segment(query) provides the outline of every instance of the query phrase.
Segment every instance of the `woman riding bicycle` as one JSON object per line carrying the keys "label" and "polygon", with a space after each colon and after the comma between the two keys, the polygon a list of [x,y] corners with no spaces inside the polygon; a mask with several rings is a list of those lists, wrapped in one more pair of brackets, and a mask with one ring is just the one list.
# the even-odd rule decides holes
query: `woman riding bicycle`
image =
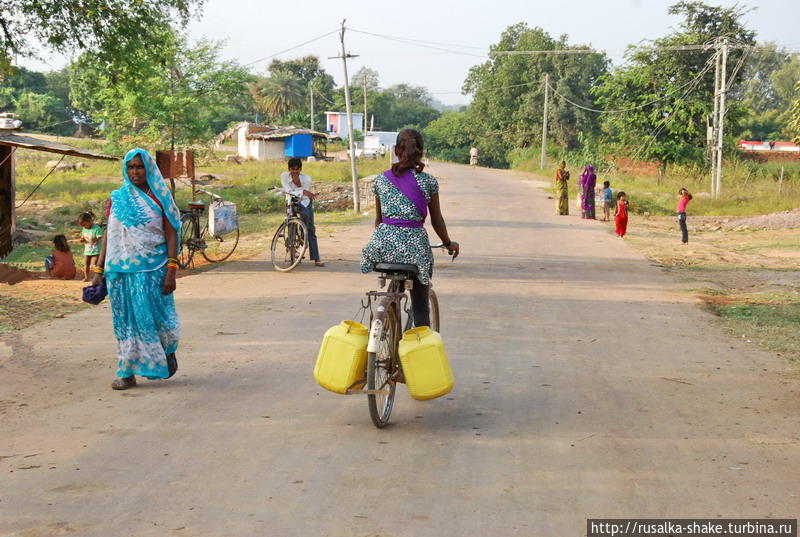
{"label": "woman riding bicycle", "polygon": [[428,297],[433,265],[433,256],[424,223],[429,211],[432,226],[448,251],[456,258],[459,253],[459,243],[450,240],[445,222],[441,213],[437,179],[423,171],[424,165],[421,161],[423,153],[423,138],[417,130],[405,129],[398,134],[394,151],[399,161],[376,177],[373,188],[376,199],[376,228],[371,239],[362,252],[361,269],[363,273],[371,272],[377,263],[392,263],[416,265],[418,269],[411,292],[413,318],[415,326],[430,326]]}

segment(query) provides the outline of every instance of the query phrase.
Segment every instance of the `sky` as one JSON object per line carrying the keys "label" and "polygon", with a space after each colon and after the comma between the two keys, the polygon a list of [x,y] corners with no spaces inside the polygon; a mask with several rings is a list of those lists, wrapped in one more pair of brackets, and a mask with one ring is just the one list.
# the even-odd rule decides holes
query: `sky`
{"label": "sky", "polygon": [[[590,45],[607,51],[613,62],[619,62],[626,46],[665,35],[675,28],[680,19],[667,14],[667,7],[676,0],[574,0],[557,2],[537,0],[461,0],[457,2],[433,0],[393,0],[389,1],[339,0],[270,1],[264,0],[207,0],[199,17],[189,24],[188,31],[191,38],[208,38],[225,42],[222,57],[250,65],[254,72],[264,72],[272,55],[338,29],[343,19],[347,19],[346,43],[348,52],[359,56],[347,63],[350,75],[363,66],[379,71],[381,87],[403,82],[427,87],[444,104],[465,104],[470,99],[459,92],[470,67],[486,60],[480,57],[508,26],[521,22],[544,29],[554,37],[567,33],[570,43]],[[718,0],[707,3],[729,7],[735,5],[758,6],[744,17],[747,25],[756,31],[758,41],[771,41],[800,50],[800,37],[796,29],[800,0],[764,0],[750,3]],[[328,58],[340,54],[338,32],[275,57],[284,60],[310,54],[319,56],[325,69],[341,84],[343,80],[341,60]],[[360,33],[355,30],[407,39],[450,44],[441,47],[463,52],[455,54]],[[27,67],[42,70],[62,67],[69,60],[57,55],[45,55],[45,63],[30,60],[21,63]]]}

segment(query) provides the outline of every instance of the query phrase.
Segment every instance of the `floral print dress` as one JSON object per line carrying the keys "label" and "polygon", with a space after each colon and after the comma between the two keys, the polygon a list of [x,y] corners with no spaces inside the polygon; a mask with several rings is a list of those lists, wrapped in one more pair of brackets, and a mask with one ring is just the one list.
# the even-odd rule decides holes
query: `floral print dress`
{"label": "floral print dress", "polygon": [[[412,264],[418,266],[418,280],[425,285],[429,285],[433,267],[433,258],[427,233],[424,228],[416,228],[402,227],[381,223],[375,230],[371,239],[362,251],[361,268],[362,273],[372,272],[376,263],[397,263]],[[422,221],[421,216],[412,202],[405,196],[381,173],[376,178],[372,191],[380,200],[382,217],[416,221]],[[422,172],[413,174],[428,203],[433,195],[437,194],[439,189],[437,181],[432,175]]]}

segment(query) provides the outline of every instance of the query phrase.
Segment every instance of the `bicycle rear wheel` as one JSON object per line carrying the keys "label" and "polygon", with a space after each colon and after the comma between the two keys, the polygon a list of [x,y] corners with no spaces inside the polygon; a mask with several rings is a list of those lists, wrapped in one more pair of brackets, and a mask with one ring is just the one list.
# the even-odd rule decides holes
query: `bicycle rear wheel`
{"label": "bicycle rear wheel", "polygon": [[214,263],[223,261],[230,257],[236,248],[238,243],[240,233],[238,228],[226,234],[220,235],[211,235],[206,227],[206,232],[204,235],[204,239],[206,246],[202,252],[203,256],[210,262]]}
{"label": "bicycle rear wheel", "polygon": [[191,263],[195,251],[194,246],[196,240],[195,235],[195,219],[192,214],[186,213],[181,216],[180,237],[180,241],[178,253],[178,263],[180,268],[184,269],[188,268]]}
{"label": "bicycle rear wheel", "polygon": [[388,390],[388,394],[368,394],[369,413],[374,425],[379,428],[383,428],[388,424],[392,409],[396,390],[396,382],[395,378],[400,366],[399,364],[398,347],[401,329],[396,303],[389,303],[380,339],[377,352],[368,353],[367,370],[367,390]]}
{"label": "bicycle rear wheel", "polygon": [[299,218],[292,218],[282,223],[276,232],[273,238],[271,248],[271,260],[276,271],[287,272],[298,266],[308,247],[307,240],[307,229],[304,223]]}

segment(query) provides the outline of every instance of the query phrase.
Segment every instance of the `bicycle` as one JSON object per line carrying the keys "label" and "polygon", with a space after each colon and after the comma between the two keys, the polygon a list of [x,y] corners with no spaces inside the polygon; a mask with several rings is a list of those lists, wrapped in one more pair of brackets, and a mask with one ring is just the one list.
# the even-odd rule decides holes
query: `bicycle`
{"label": "bicycle", "polygon": [[306,225],[300,217],[299,206],[302,198],[275,187],[275,191],[287,196],[287,207],[284,221],[278,228],[273,237],[271,245],[271,259],[275,270],[282,272],[289,272],[300,263],[308,248],[307,237],[308,233]]}
{"label": "bicycle", "polygon": [[[363,311],[370,310],[370,328],[368,348],[366,378],[355,383],[346,393],[350,394],[366,394],[371,420],[376,427],[383,428],[388,424],[393,406],[397,384],[405,382],[398,350],[399,343],[403,332],[412,328],[413,320],[408,283],[418,274],[417,265],[406,264],[380,263],[375,266],[374,271],[381,273],[379,277],[380,288],[388,287],[387,291],[370,291],[366,292],[367,302],[362,304]],[[430,329],[440,332],[440,312],[438,298],[432,286],[429,291]],[[445,248],[442,243],[431,245],[431,248]],[[373,303],[378,304],[373,314]]]}
{"label": "bicycle", "polygon": [[[181,269],[187,269],[191,264],[195,254],[198,250],[208,262],[217,263],[228,259],[237,247],[240,233],[238,227],[228,233],[212,235],[209,230],[209,220],[205,213],[206,203],[201,200],[196,200],[188,203],[188,210],[181,210],[180,242],[178,254],[178,263]],[[206,190],[198,189],[197,192],[209,195],[212,203],[223,203],[222,197]]]}

